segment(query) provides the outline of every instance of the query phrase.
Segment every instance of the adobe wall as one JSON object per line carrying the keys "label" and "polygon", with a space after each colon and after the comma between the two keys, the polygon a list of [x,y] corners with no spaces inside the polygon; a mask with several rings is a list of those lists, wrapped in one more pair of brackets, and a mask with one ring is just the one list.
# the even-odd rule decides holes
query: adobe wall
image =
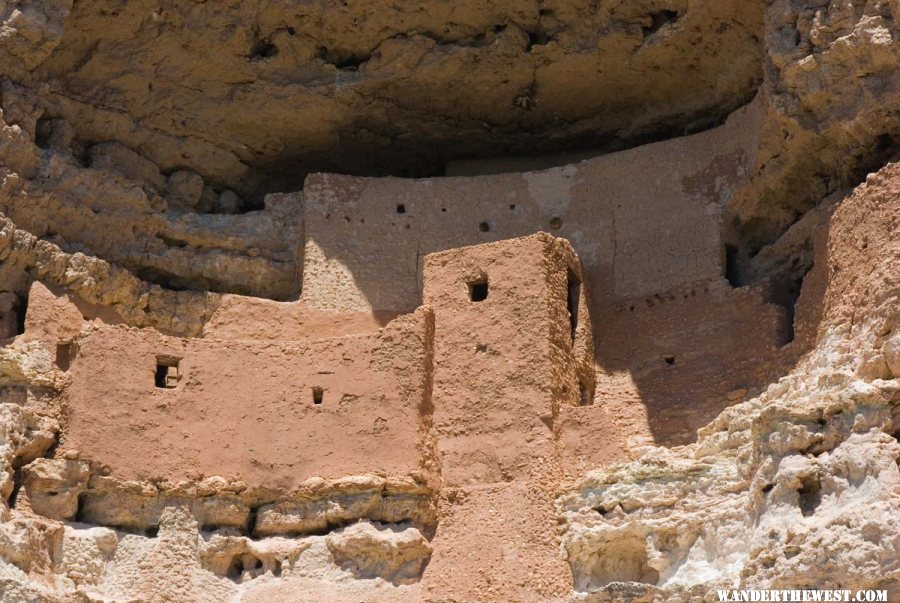
{"label": "adobe wall", "polygon": [[[166,337],[153,330],[96,324],[77,337],[65,395],[68,415],[60,447],[76,450],[120,480],[180,479],[214,475],[239,479],[251,487],[287,492],[314,476],[326,479],[358,474],[407,475],[423,471],[427,454],[426,429],[423,416],[430,411],[431,314],[425,309],[393,321],[376,334],[298,342],[264,342]],[[159,356],[178,358],[180,378],[172,389],[158,387],[154,380]],[[314,403],[314,388],[322,389],[322,403]]]}
{"label": "adobe wall", "polygon": [[250,339],[278,341],[337,337],[341,336],[374,333],[399,315],[395,312],[344,312],[311,307],[302,300],[290,302],[280,302],[267,299],[228,294],[221,297],[217,306],[203,326],[201,336],[205,338],[224,339]]}
{"label": "adobe wall", "polygon": [[[563,473],[558,422],[563,409],[592,405],[595,384],[593,335],[583,268],[569,243],[543,232],[528,237],[446,251],[425,257],[425,305],[372,333],[291,341],[207,337],[185,339],[102,321],[96,308],[80,307],[69,296],[34,283],[25,336],[62,351],[55,362],[66,377],[62,392],[66,417],[55,456],[27,466],[17,505],[49,518],[77,521],[152,534],[163,528],[172,507],[186,508],[203,531],[229,527],[250,538],[320,534],[362,519],[415,526],[433,537],[426,549],[436,555],[426,578],[465,598],[486,587],[483,568],[496,566],[508,575],[529,576],[496,592],[500,598],[548,597],[570,592],[570,574],[560,552],[553,502]],[[261,320],[258,329],[291,315],[297,321],[268,335],[302,331],[306,308],[234,297],[211,332],[226,333],[227,315],[241,309],[277,311]],[[158,366],[176,360],[177,367],[159,377]],[[500,518],[489,511],[500,505],[508,512]],[[434,500],[451,506],[436,514]],[[238,326],[232,335],[250,332]]]}
{"label": "adobe wall", "polygon": [[562,423],[586,438],[572,436],[571,455],[575,464],[601,464],[628,458],[628,451],[649,443],[676,445],[692,441],[698,428],[722,408],[764,384],[772,366],[782,367],[791,354],[780,349],[790,340],[786,309],[770,303],[766,290],[733,289],[725,279],[725,227],[722,213],[734,189],[746,177],[757,152],[756,128],[760,107],[754,102],[716,129],[542,171],[420,180],[372,179],[322,174],[310,176],[304,191],[306,244],[302,302],[313,308],[359,312],[374,309],[399,312],[419,304],[424,256],[430,252],[530,234],[541,229],[569,240],[582,263],[585,281],[592,293],[588,301],[596,348],[598,405],[564,411]]}
{"label": "adobe wall", "polygon": [[419,304],[423,256],[435,251],[512,238],[546,230],[571,241],[598,293],[609,300],[646,296],[685,284],[715,280],[724,274],[724,246],[721,232],[722,211],[734,186],[745,177],[755,158],[757,146],[755,122],[760,108],[755,103],[733,114],[725,125],[703,133],[649,145],[547,170],[514,174],[410,180],[316,174],[308,177],[304,189],[306,246],[302,298],[322,308],[393,310],[403,311]]}
{"label": "adobe wall", "polygon": [[723,280],[700,286],[686,286],[662,295],[610,305],[601,315],[602,324],[595,328],[597,372],[596,404],[586,407],[566,407],[561,410],[559,440],[567,473],[572,476],[626,457],[627,452],[652,444],[671,446],[693,441],[697,429],[705,425],[726,408],[748,397],[782,374],[800,348],[789,342],[789,322],[784,308],[768,303],[764,288],[732,288]]}
{"label": "adobe wall", "polygon": [[[593,402],[593,339],[585,289],[580,264],[568,242],[542,233],[533,236],[435,253],[424,258],[424,302],[435,311],[434,425],[444,488],[449,499],[433,542],[435,557],[426,571],[426,580],[441,584],[449,596],[465,601],[490,588],[498,600],[525,600],[563,595],[571,586],[559,549],[553,504],[556,486],[562,477],[562,464],[556,442],[559,409]],[[505,584],[490,584],[484,570],[518,578]],[[487,284],[485,299],[472,299],[472,284]]]}
{"label": "adobe wall", "polygon": [[[496,482],[530,476],[530,470],[540,459],[555,457],[553,423],[561,407],[593,403],[593,340],[584,287],[578,287],[578,318],[574,334],[568,308],[567,283],[570,274],[580,282],[581,267],[568,242],[542,233],[533,236],[435,253],[425,257],[425,303],[435,313],[434,425],[443,462],[442,481],[449,486]],[[487,283],[487,297],[481,301],[471,300],[471,283]]]}

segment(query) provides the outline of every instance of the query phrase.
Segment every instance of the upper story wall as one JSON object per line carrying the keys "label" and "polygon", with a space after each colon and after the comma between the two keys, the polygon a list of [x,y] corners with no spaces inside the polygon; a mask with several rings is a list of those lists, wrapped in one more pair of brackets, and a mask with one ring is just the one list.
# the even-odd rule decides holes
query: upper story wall
{"label": "upper story wall", "polygon": [[387,178],[372,179],[324,174],[309,176],[304,190],[306,246],[302,298],[321,308],[407,310],[419,305],[422,258],[430,252],[527,235],[542,229],[571,240],[597,293],[613,300],[645,296],[690,283],[719,279],[724,273],[721,215],[735,184],[743,179],[754,160],[758,144],[754,126],[759,109],[756,103],[735,113],[724,126],[696,135],[674,139],[543,171],[499,175],[406,180]]}
{"label": "upper story wall", "polygon": [[[56,364],[67,376],[64,394],[67,415],[59,449],[79,451],[82,458],[104,468],[117,480],[178,480],[213,474],[242,480],[252,487],[288,492],[311,477],[335,478],[364,473],[399,475],[426,473],[431,469],[432,421],[437,422],[439,436],[449,442],[447,467],[467,467],[468,443],[459,457],[451,451],[462,436],[481,438],[489,456],[498,452],[496,435],[508,434],[496,461],[506,474],[536,454],[530,435],[535,429],[552,454],[553,431],[544,422],[564,405],[590,404],[594,387],[593,338],[581,264],[567,241],[542,233],[528,237],[436,253],[426,258],[426,305],[371,332],[324,339],[277,340],[276,336],[299,332],[304,316],[286,330],[274,329],[269,339],[230,337],[177,338],[103,319],[101,308],[80,307],[75,299],[37,283],[32,286],[25,336],[56,348]],[[257,311],[280,304],[258,301]],[[270,319],[256,325],[265,332]],[[255,312],[243,318],[253,323]]]}

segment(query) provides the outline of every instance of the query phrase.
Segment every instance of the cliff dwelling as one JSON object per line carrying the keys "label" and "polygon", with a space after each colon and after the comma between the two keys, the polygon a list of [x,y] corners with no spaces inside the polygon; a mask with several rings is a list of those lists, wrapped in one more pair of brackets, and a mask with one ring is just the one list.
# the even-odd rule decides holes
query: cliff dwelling
{"label": "cliff dwelling", "polygon": [[714,601],[718,591],[844,589],[900,599],[900,281],[900,51],[898,2],[645,0],[631,2],[439,3],[148,2],[0,1],[0,600],[17,602],[422,601]]}

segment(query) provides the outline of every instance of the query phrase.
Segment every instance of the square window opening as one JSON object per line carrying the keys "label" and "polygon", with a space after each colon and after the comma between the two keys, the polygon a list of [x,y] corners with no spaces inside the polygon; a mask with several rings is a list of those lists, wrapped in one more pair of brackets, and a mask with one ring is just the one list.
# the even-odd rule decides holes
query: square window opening
{"label": "square window opening", "polygon": [[181,375],[179,370],[180,358],[169,356],[157,356],[156,361],[155,382],[156,388],[171,389],[176,387]]}
{"label": "square window opening", "polygon": [[487,279],[481,280],[469,283],[469,297],[472,302],[479,302],[483,301],[488,297],[489,289]]}

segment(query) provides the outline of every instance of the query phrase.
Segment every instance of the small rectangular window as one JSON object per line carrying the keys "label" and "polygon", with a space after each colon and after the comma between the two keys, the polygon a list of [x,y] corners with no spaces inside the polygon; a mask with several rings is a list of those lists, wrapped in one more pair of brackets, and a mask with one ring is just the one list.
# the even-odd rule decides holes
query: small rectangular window
{"label": "small rectangular window", "polygon": [[181,377],[179,367],[180,359],[172,356],[157,356],[156,362],[155,381],[156,387],[167,389],[175,388]]}
{"label": "small rectangular window", "polygon": [[324,392],[323,388],[319,387],[313,387],[312,390],[313,403],[316,405],[322,404],[324,396]]}

